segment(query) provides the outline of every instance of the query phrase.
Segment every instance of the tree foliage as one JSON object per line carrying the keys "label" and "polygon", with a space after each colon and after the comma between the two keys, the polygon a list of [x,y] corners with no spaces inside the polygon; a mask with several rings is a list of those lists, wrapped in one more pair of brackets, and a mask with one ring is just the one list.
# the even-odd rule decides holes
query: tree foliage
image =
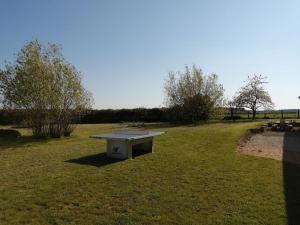
{"label": "tree foliage", "polygon": [[16,61],[12,64],[6,64],[5,69],[0,72],[0,88],[3,99],[3,104],[5,108],[14,109],[25,109],[27,113],[26,118],[33,131],[34,136],[41,137],[49,136],[54,137],[69,136],[74,128],[72,125],[85,109],[90,108],[92,100],[91,94],[82,86],[82,75],[73,65],[66,61],[61,52],[61,48],[58,45],[49,43],[47,46],[43,46],[36,40],[28,43],[21,49],[17,56]]}
{"label": "tree foliage", "polygon": [[173,120],[190,122],[194,122],[200,120],[207,120],[213,113],[218,107],[222,106],[223,102],[224,89],[222,85],[218,83],[218,77],[215,73],[207,76],[204,75],[201,69],[193,65],[192,68],[185,66],[185,71],[176,73],[170,72],[164,86],[165,92],[165,100],[166,104],[169,108],[173,109]]}
{"label": "tree foliage", "polygon": [[257,110],[261,108],[268,110],[272,109],[274,107],[274,103],[272,101],[271,97],[267,91],[265,90],[264,86],[267,82],[267,77],[261,76],[263,75],[258,75],[254,74],[253,76],[248,76],[248,80],[246,82],[245,86],[241,87],[236,96],[234,100],[235,104],[239,106],[240,107],[244,107],[250,109],[252,112],[253,117],[251,118],[255,119]]}

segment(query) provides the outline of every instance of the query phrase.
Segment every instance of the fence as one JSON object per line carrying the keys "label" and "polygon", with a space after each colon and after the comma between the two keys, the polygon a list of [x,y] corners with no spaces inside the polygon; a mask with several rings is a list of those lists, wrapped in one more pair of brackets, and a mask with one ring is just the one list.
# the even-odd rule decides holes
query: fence
{"label": "fence", "polygon": [[[258,111],[256,115],[256,119],[300,119],[300,111],[299,109],[294,111],[286,110],[282,110],[266,112],[262,112]],[[239,112],[233,113],[234,118],[239,119],[252,119],[252,112],[250,111],[242,111],[244,112]],[[226,114],[225,112],[225,118],[226,118],[230,119],[231,115],[228,111]]]}

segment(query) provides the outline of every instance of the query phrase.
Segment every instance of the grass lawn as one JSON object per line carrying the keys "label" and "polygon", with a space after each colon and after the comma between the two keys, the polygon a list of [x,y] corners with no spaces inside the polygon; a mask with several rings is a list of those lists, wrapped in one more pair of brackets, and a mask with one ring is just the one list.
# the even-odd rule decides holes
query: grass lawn
{"label": "grass lawn", "polygon": [[299,188],[300,172],[296,167],[285,165],[279,161],[238,154],[235,149],[239,139],[247,129],[256,125],[256,123],[239,123],[227,124],[217,123],[198,126],[163,127],[158,129],[167,133],[155,139],[156,153],[143,155],[131,160],[120,161],[110,160],[105,157],[105,141],[87,138],[92,134],[103,133],[118,129],[118,125],[79,125],[72,137],[59,140],[37,141],[30,138],[28,130],[20,129],[25,136],[17,140],[0,139],[0,224],[169,224],[287,224],[296,221],[296,217],[299,195],[296,189]]}

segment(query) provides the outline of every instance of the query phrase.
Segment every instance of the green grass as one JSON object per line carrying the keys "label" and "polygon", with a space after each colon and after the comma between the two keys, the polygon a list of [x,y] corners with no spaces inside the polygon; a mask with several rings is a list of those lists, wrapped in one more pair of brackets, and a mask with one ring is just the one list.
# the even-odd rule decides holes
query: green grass
{"label": "green grass", "polygon": [[283,163],[274,160],[241,155],[236,152],[236,144],[246,130],[257,125],[257,123],[231,123],[225,124],[218,123],[198,126],[163,127],[159,129],[167,133],[155,139],[156,153],[143,155],[131,160],[120,161],[108,160],[105,156],[105,141],[87,138],[92,134],[103,133],[118,129],[118,125],[79,125],[72,137],[59,140],[37,141],[30,139],[28,130],[20,129],[25,136],[17,140],[0,140],[0,224],[287,224],[287,218],[283,173]]}

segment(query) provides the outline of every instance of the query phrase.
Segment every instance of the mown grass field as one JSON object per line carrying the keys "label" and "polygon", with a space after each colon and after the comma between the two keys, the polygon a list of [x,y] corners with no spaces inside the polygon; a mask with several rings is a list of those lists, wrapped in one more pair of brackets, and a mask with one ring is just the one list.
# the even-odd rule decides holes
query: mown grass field
{"label": "mown grass field", "polygon": [[283,175],[283,165],[280,161],[243,155],[236,153],[237,143],[246,130],[257,125],[257,123],[217,123],[197,126],[163,127],[157,130],[166,131],[165,135],[155,138],[156,153],[139,156],[132,160],[118,161],[110,160],[105,157],[105,141],[87,138],[92,134],[103,133],[118,129],[120,125],[79,125],[72,137],[59,140],[37,141],[30,138],[28,130],[21,129],[24,136],[17,140],[0,139],[0,224],[215,224],[291,224],[291,219],[295,219],[294,211],[298,201],[286,208],[286,179]]}

